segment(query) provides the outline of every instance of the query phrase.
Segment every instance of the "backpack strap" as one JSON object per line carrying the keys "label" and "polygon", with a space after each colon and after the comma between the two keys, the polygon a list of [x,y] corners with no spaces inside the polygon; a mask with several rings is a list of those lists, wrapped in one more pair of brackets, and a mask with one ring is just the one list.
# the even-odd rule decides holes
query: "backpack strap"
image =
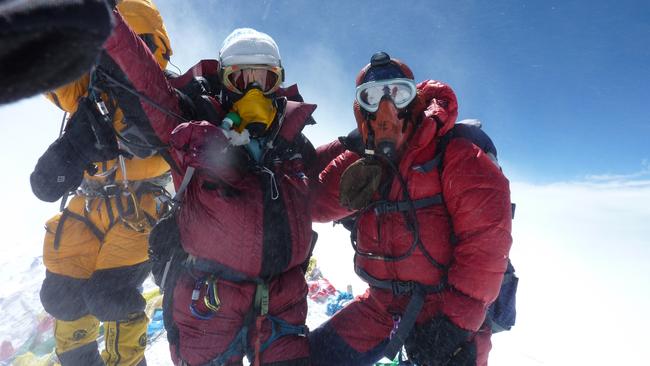
{"label": "backpack strap", "polygon": [[195,171],[195,168],[190,166],[186,170],[181,183],[173,198],[172,199],[173,202],[181,202],[182,200],[183,195],[188,186]]}
{"label": "backpack strap", "polygon": [[455,132],[456,126],[448,132],[439,139],[437,144],[435,153],[434,158],[422,164],[413,166],[412,169],[421,173],[427,173],[431,171],[435,168],[442,170],[442,165],[446,149],[449,143],[453,138],[457,137]]}
{"label": "backpack strap", "polygon": [[476,123],[471,120],[464,120],[455,124],[454,127],[439,139],[434,158],[420,165],[413,166],[412,169],[422,173],[426,173],[437,167],[441,172],[445,152],[448,145],[454,138],[465,138],[481,149],[494,163],[498,165],[497,154],[496,148],[490,137],[481,129],[480,123]]}

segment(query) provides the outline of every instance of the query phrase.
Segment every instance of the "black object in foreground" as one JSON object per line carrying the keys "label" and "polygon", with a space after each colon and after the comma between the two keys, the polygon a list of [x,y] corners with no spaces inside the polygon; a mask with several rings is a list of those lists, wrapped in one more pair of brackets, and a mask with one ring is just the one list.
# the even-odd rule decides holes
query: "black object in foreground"
{"label": "black object in foreground", "polygon": [[111,10],[104,0],[0,0],[0,104],[7,103],[50,90],[74,80],[89,70],[94,62],[104,42],[112,32],[113,22]]}

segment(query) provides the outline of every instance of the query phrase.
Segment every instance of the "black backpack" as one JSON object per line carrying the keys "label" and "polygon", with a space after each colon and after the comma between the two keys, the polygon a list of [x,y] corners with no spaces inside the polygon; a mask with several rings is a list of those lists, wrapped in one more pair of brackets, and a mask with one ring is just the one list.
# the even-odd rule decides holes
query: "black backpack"
{"label": "black backpack", "polygon": [[[481,128],[481,123],[477,120],[464,120],[455,124],[453,128],[440,139],[434,159],[414,168],[423,171],[428,171],[438,168],[442,174],[445,149],[450,141],[456,138],[465,138],[483,150],[497,166],[497,150],[491,139]],[[509,259],[498,297],[489,307],[486,314],[485,322],[489,324],[493,333],[511,329],[515,325],[516,313],[516,295],[518,283],[518,278],[515,274],[515,270]],[[360,134],[355,130],[346,137],[341,138],[341,142],[351,151],[363,151],[363,145]],[[354,214],[338,221],[351,232],[351,240],[356,243],[356,221],[358,215]],[[514,218],[516,204],[512,204],[512,217]]]}

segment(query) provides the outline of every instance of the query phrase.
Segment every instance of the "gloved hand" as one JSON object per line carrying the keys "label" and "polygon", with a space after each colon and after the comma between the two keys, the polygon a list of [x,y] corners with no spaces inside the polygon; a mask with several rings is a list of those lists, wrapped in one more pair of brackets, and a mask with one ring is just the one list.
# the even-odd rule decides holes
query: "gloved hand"
{"label": "gloved hand", "polygon": [[343,206],[353,210],[358,210],[367,206],[371,201],[373,195],[377,190],[381,182],[382,168],[380,164],[376,159],[368,158],[362,158],[352,164],[343,172],[340,182],[340,202]]}
{"label": "gloved hand", "polygon": [[177,154],[181,154],[182,165],[186,167],[191,166],[201,170],[218,179],[230,184],[237,182],[244,175],[247,165],[247,155],[241,147],[236,147],[229,144],[225,131],[220,127],[205,121],[193,121],[180,124],[171,132],[170,143]]}
{"label": "gloved hand", "polygon": [[106,161],[117,158],[120,153],[124,153],[119,148],[114,131],[111,126],[112,121],[104,121],[95,104],[88,98],[81,98],[78,103],[78,109],[71,117],[67,124],[65,132],[63,136],[68,139],[78,154],[88,163]]}
{"label": "gloved hand", "polygon": [[113,17],[104,0],[44,0],[40,1],[0,1],[0,87],[0,104],[7,103],[61,86],[76,79],[89,71],[101,49],[104,42],[110,35],[113,25]]}
{"label": "gloved hand", "polygon": [[346,149],[358,153],[363,153],[365,148],[365,143],[364,145],[363,139],[358,129],[355,129],[348,133],[348,135],[343,137],[339,137],[339,141],[344,145]]}
{"label": "gloved hand", "polygon": [[40,157],[30,178],[33,193],[40,199],[47,202],[54,202],[68,192],[77,188],[81,184],[85,169],[92,174],[96,167],[91,163],[115,159],[120,153],[115,135],[111,127],[102,121],[94,105],[86,98],[81,98],[79,102],[79,107],[69,120],[64,134],[49,146],[45,153]]}
{"label": "gloved hand", "polygon": [[405,342],[405,346],[409,359],[419,365],[426,366],[474,366],[476,363],[476,350],[475,343],[470,340],[471,332],[467,331],[456,326],[444,316],[440,316],[432,319],[426,323],[415,327]]}
{"label": "gloved hand", "polygon": [[88,164],[75,150],[69,140],[64,135],[49,146],[45,153],[39,159],[34,170],[30,176],[30,182],[32,190],[36,197],[47,202],[54,202],[59,199],[68,192],[75,189],[81,184],[85,170]]}

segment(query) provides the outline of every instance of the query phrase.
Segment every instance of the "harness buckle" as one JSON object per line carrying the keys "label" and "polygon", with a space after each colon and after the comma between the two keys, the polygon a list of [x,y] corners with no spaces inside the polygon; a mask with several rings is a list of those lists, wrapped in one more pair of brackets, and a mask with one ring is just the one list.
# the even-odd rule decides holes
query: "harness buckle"
{"label": "harness buckle", "polygon": [[108,184],[110,185],[106,185],[102,186],[102,189],[105,194],[110,197],[117,196],[121,195],[122,191],[121,187],[115,184]]}
{"label": "harness buckle", "polygon": [[393,293],[393,294],[397,295],[401,295],[406,294],[413,292],[415,285],[412,281],[404,282],[406,281],[392,281],[391,285]]}

